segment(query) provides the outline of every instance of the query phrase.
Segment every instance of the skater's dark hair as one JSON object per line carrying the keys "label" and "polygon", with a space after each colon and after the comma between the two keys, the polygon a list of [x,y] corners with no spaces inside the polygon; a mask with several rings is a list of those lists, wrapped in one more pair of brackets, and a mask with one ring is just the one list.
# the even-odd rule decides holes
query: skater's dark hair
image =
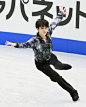
{"label": "skater's dark hair", "polygon": [[38,28],[42,26],[42,27],[47,26],[45,27],[49,27],[49,22],[47,20],[43,19],[38,19],[36,22],[35,27]]}

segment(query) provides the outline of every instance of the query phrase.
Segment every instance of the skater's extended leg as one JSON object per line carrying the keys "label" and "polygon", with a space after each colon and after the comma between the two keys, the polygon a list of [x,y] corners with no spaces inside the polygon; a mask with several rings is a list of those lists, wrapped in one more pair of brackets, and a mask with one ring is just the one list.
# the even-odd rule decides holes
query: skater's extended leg
{"label": "skater's extended leg", "polygon": [[[67,82],[65,82],[67,81],[63,79],[62,76],[61,76],[55,71],[47,64],[45,64],[41,63],[41,64],[37,62],[36,61],[36,65],[37,69],[41,71],[49,77],[50,77],[51,81],[56,82],[64,89],[68,92],[69,92],[71,96],[74,101],[78,100],[79,97],[77,91]],[[75,92],[76,96],[74,94]],[[72,94],[71,95],[71,93],[72,93]]]}
{"label": "skater's extended leg", "polygon": [[63,70],[67,70],[72,68],[72,66],[68,64],[63,64],[65,63],[60,62],[54,54],[51,55],[50,64],[52,64],[56,69]]}

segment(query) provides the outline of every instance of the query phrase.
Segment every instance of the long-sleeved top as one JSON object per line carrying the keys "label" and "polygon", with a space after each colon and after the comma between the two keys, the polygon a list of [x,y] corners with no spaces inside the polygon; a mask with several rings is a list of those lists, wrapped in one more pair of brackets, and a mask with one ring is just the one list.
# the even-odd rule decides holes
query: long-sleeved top
{"label": "long-sleeved top", "polygon": [[50,59],[51,58],[52,50],[52,43],[51,36],[53,32],[53,31],[61,21],[64,15],[64,13],[63,12],[59,12],[57,16],[54,20],[50,25],[48,29],[48,31],[46,35],[47,39],[46,43],[39,34],[39,32],[33,37],[31,39],[24,43],[16,43],[18,44],[14,47],[19,48],[25,48],[32,47],[34,52],[35,60],[39,62],[46,61]]}

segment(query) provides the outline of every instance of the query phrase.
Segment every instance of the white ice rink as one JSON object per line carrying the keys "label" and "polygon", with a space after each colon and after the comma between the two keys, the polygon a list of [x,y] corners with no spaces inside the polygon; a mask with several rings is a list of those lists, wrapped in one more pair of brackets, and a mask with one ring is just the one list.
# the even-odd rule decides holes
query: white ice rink
{"label": "white ice rink", "polygon": [[[73,68],[70,70],[56,70],[59,74],[63,76],[63,78],[71,84],[74,88],[78,90],[80,98],[80,101],[76,102],[73,102],[69,94],[64,90],[56,83],[51,81],[46,75],[36,69],[34,61],[34,56],[32,49],[28,48],[29,49],[22,49],[12,48],[11,50],[9,46],[4,46],[0,45],[0,107],[86,107],[86,56],[80,55],[71,54],[67,53],[56,52],[52,52],[59,57],[57,58],[62,62],[66,63],[71,64]],[[52,68],[54,69],[53,65]]]}

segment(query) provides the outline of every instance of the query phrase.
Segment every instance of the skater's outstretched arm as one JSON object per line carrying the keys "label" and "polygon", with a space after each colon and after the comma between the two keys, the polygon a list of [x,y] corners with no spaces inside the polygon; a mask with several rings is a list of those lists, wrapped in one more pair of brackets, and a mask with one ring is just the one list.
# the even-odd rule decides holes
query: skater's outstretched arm
{"label": "skater's outstretched arm", "polygon": [[47,36],[51,37],[51,35],[53,32],[53,31],[61,21],[64,15],[66,14],[65,9],[64,7],[64,10],[62,5],[59,9],[60,9],[60,11],[57,16],[54,20],[50,25],[48,29]]}
{"label": "skater's outstretched arm", "polygon": [[31,39],[24,43],[11,42],[7,41],[6,40],[6,44],[5,42],[6,46],[9,45],[11,45],[10,48],[14,47],[19,48],[24,48],[33,47],[34,45],[34,37],[32,38]]}

